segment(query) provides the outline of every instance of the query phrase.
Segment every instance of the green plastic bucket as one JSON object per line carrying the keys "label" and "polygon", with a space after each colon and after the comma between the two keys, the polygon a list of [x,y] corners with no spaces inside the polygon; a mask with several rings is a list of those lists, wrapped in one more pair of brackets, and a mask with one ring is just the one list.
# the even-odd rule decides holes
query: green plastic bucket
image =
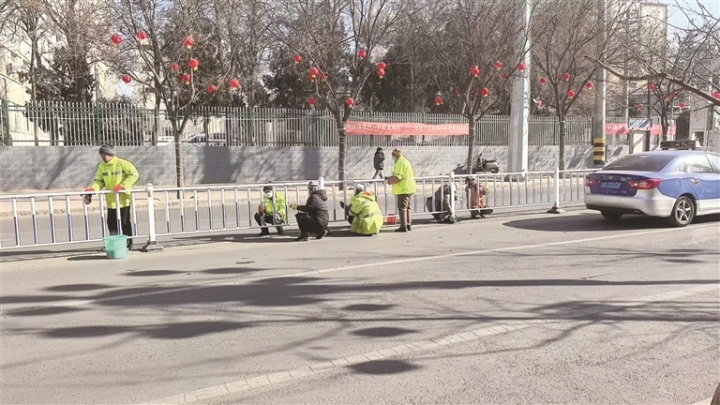
{"label": "green plastic bucket", "polygon": [[111,235],[103,238],[106,254],[108,259],[121,259],[127,256],[127,235]]}

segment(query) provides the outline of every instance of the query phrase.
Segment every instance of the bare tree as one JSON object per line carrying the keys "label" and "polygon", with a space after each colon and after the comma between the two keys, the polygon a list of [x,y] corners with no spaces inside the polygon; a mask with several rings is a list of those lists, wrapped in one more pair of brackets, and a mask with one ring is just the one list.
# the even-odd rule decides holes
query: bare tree
{"label": "bare tree", "polygon": [[435,15],[430,15],[425,27],[416,34],[422,43],[431,49],[431,59],[429,66],[437,91],[436,104],[447,103],[466,118],[468,125],[468,145],[467,167],[472,168],[476,138],[476,122],[487,114],[498,113],[500,109],[509,104],[510,79],[516,75],[526,75],[528,71],[522,62],[524,58],[524,46],[518,46],[518,37],[528,41],[529,36],[523,23],[524,1],[490,0],[480,0],[472,1],[456,0],[451,2],[437,1],[432,9]]}
{"label": "bare tree", "polygon": [[582,57],[591,53],[599,60],[613,60],[620,55],[617,32],[627,11],[619,2],[612,3],[604,10],[600,10],[598,0],[557,0],[540,5],[533,31],[533,69],[539,85],[539,93],[535,98],[536,106],[544,106],[552,111],[559,121],[558,141],[560,170],[564,169],[567,130],[566,119],[580,103],[584,93],[593,94],[594,85],[591,81],[598,69],[597,65],[586,60]]}
{"label": "bare tree", "polygon": [[123,81],[135,82],[136,90],[138,85],[152,91],[165,107],[172,129],[175,142],[177,187],[184,187],[183,158],[183,133],[187,125],[193,118],[201,101],[209,99],[216,92],[230,84],[230,70],[217,68],[222,55],[222,47],[215,38],[214,22],[202,12],[212,5],[203,0],[182,0],[170,4],[158,1],[134,0],[120,0],[116,3],[115,20],[117,28],[124,41],[117,46],[111,62],[119,74],[123,74]]}
{"label": "bare tree", "polygon": [[296,54],[297,74],[302,76],[308,93],[324,108],[330,111],[337,124],[339,140],[339,179],[346,180],[346,124],[370,76],[379,72],[376,68],[383,67],[379,63],[391,41],[402,16],[411,13],[410,0],[281,0],[276,11],[274,35],[281,44]]}
{"label": "bare tree", "polygon": [[[675,58],[664,55],[657,55],[652,52],[652,47],[647,44],[635,44],[651,49],[635,59],[644,66],[641,72],[634,74],[621,73],[620,68],[610,61],[603,61],[591,55],[585,55],[586,59],[595,63],[620,79],[629,81],[666,82],[700,98],[715,106],[720,106],[720,60],[717,56],[720,52],[720,16],[712,14],[699,0],[694,8],[690,8],[686,4],[676,0],[675,4],[677,9],[688,19],[688,25],[683,27],[670,25],[677,33],[677,41],[682,47],[682,57]],[[661,22],[663,24],[667,24],[666,20]],[[663,59],[660,64],[657,59]],[[655,58],[654,63],[650,60]]]}

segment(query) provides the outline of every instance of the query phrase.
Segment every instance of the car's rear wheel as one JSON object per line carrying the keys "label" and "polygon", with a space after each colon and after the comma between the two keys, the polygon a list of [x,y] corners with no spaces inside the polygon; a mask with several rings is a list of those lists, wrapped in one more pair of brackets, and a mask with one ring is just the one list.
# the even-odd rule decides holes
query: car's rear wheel
{"label": "car's rear wheel", "polygon": [[607,211],[601,211],[601,215],[606,219],[610,220],[615,221],[619,220],[623,215],[622,213],[619,213]]}
{"label": "car's rear wheel", "polygon": [[681,196],[676,202],[673,207],[671,215],[668,220],[671,225],[675,227],[684,227],[690,224],[693,220],[695,216],[695,206],[692,200],[686,196]]}

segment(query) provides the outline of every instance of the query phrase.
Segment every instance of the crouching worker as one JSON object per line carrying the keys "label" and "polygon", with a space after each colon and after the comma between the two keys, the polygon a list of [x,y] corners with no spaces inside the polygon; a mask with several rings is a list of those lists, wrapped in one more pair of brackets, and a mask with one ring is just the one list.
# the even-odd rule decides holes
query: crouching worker
{"label": "crouching worker", "polygon": [[321,239],[328,234],[327,229],[329,218],[327,203],[328,198],[325,190],[319,188],[318,182],[309,182],[308,188],[309,196],[305,205],[292,204],[291,209],[301,211],[296,214],[296,218],[301,234],[295,241],[308,241],[311,234],[316,235],[316,239]]}
{"label": "crouching worker", "polygon": [[487,189],[478,182],[476,178],[472,177],[466,177],[465,181],[466,185],[465,189],[465,193],[467,197],[467,208],[471,210],[471,216],[473,219],[478,217],[485,218],[485,214],[491,214],[493,210],[487,208],[486,199]]}
{"label": "crouching worker", "polygon": [[270,234],[269,230],[269,226],[275,226],[278,234],[283,235],[284,233],[282,225],[286,222],[286,202],[284,193],[274,191],[272,186],[265,186],[263,189],[263,197],[257,213],[254,216],[255,220],[262,228],[260,236],[266,236]]}
{"label": "crouching worker", "polygon": [[353,203],[359,194],[366,190],[364,184],[356,183],[354,187],[354,194],[349,198],[347,203],[341,201],[340,206],[345,210],[345,214],[348,221],[351,225],[353,224],[354,216],[351,209]]}
{"label": "crouching worker", "polygon": [[[451,186],[449,183],[438,188],[434,195],[434,206],[433,203],[433,197],[428,197],[426,201],[426,208],[431,212],[438,212],[434,214],[432,214],[434,218],[437,222],[449,223],[453,223],[457,222],[457,219],[453,205],[451,202]],[[457,200],[457,195],[455,192],[454,199]],[[453,183],[453,192],[455,187]]]}
{"label": "crouching worker", "polygon": [[382,212],[379,205],[376,200],[375,195],[369,191],[363,191],[355,195],[350,210],[350,214],[353,219],[351,229],[352,232],[358,235],[369,236],[380,233],[384,220]]}

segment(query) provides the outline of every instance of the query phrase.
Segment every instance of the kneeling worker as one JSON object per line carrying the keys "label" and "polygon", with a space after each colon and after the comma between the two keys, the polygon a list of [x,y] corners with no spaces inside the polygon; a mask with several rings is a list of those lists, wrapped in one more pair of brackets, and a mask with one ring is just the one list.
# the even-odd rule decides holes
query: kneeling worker
{"label": "kneeling worker", "polygon": [[[439,187],[434,196],[434,206],[433,203],[433,197],[428,197],[426,201],[426,208],[431,212],[437,212],[433,216],[436,221],[447,223],[453,223],[457,222],[454,208],[451,202],[451,184],[446,184]],[[452,184],[453,192],[455,191],[454,200],[457,200],[457,195],[454,184]]]}
{"label": "kneeling worker", "polygon": [[301,234],[295,241],[308,241],[310,234],[315,234],[317,239],[321,239],[328,233],[327,229],[329,218],[327,203],[328,198],[325,190],[319,188],[318,183],[313,181],[308,184],[309,197],[305,205],[292,204],[290,208],[300,211],[296,215],[297,222],[301,232]]}
{"label": "kneeling worker", "polygon": [[352,225],[354,218],[354,216],[351,210],[352,205],[355,200],[359,194],[365,191],[366,189],[364,185],[360,183],[356,183],[354,187],[354,194],[348,200],[347,204],[342,201],[340,202],[340,206],[345,210],[345,214],[349,223]]}
{"label": "kneeling worker", "polygon": [[282,224],[286,223],[286,202],[284,192],[274,192],[272,185],[263,187],[263,197],[257,213],[254,216],[255,220],[262,228],[260,236],[266,236],[270,234],[269,230],[269,226],[275,225],[278,235],[284,235]]}
{"label": "kneeling worker", "polygon": [[380,233],[384,220],[382,212],[379,205],[376,200],[375,195],[369,191],[363,191],[356,195],[350,208],[350,213],[353,219],[351,231],[359,235],[370,236]]}

